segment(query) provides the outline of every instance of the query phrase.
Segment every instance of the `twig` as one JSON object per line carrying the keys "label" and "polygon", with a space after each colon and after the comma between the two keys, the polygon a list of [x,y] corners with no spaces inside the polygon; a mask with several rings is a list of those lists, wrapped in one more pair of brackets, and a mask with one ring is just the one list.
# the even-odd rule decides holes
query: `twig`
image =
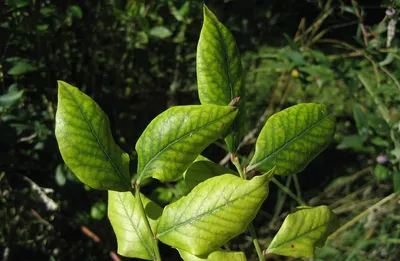
{"label": "twig", "polygon": [[358,4],[356,0],[352,0],[352,4],[355,10],[355,13],[357,17],[359,20],[359,25],[361,29],[363,35],[363,39],[366,46],[367,46],[369,42],[368,37],[369,35],[362,20],[362,18],[360,10],[358,7]]}
{"label": "twig", "polygon": [[282,184],[274,177],[273,178],[272,176],[271,181],[276,185],[283,191],[287,194],[293,199],[300,205],[302,206],[306,206],[307,205],[302,199],[298,197],[289,189]]}

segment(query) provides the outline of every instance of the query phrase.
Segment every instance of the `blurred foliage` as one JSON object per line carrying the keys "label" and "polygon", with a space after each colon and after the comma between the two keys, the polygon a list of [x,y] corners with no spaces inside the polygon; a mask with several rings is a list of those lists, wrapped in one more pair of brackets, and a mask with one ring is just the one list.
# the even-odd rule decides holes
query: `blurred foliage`
{"label": "blurred foliage", "polygon": [[[136,154],[131,149],[142,131],[157,114],[172,105],[198,103],[195,73],[196,47],[202,21],[202,2],[189,0],[135,1],[122,0],[78,1],[5,0],[0,2],[0,185],[1,200],[0,219],[0,245],[5,249],[2,260],[110,260],[110,251],[115,251],[115,240],[105,215],[106,195],[81,185],[63,163],[54,138],[54,117],[57,98],[56,80],[65,80],[79,86],[99,103],[109,117],[115,139],[124,150],[130,153],[134,170]],[[322,202],[333,208],[345,222],[393,191],[400,192],[400,66],[396,23],[399,9],[398,1],[334,1],[310,0],[260,1],[210,0],[205,2],[234,34],[242,54],[246,77],[247,101],[247,138],[240,151],[245,161],[253,155],[249,148],[265,120],[276,111],[301,102],[320,102],[328,105],[338,118],[338,125],[334,144],[298,177],[281,180],[312,206]],[[393,201],[365,217],[318,252],[317,260],[395,260],[399,254],[399,204]],[[283,218],[296,204],[281,191],[271,187],[270,198],[255,221],[262,244],[267,246]],[[164,205],[186,194],[188,189],[179,182],[163,184],[154,182],[145,193]],[[204,152],[209,158],[222,159],[226,153],[217,144]],[[248,245],[230,245],[232,249],[249,250]],[[52,201],[57,207],[49,209]],[[247,252],[248,257],[256,254]]]}

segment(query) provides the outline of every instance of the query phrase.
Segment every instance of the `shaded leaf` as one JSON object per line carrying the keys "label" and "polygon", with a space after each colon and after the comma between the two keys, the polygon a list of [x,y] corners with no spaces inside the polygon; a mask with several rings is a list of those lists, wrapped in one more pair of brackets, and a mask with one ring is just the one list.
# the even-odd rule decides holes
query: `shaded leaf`
{"label": "shaded leaf", "polygon": [[224,167],[209,160],[198,160],[193,163],[186,171],[183,176],[186,184],[189,190],[191,190],[201,182],[205,181],[209,178],[224,174],[231,173],[229,174],[239,175],[234,171]]}
{"label": "shaded leaf", "polygon": [[202,104],[228,105],[235,97],[240,97],[238,116],[233,125],[231,130],[232,134],[228,135],[225,140],[230,152],[236,151],[241,139],[244,116],[245,102],[244,75],[239,52],[234,38],[230,31],[226,28],[208,8],[204,5],[204,23],[200,34],[200,38],[198,43],[196,67],[199,97]]}
{"label": "shaded leaf", "polygon": [[304,169],[312,159],[325,149],[330,142],[333,136],[335,128],[335,122],[334,118],[325,105],[309,103],[311,104],[302,104],[296,105],[277,113],[270,117],[261,131],[257,140],[256,145],[255,153],[249,165],[248,169],[258,168],[262,171],[267,171],[276,166],[275,172],[279,175],[286,175],[298,173]]}
{"label": "shaded leaf", "polygon": [[[135,201],[135,197],[129,192],[120,192],[108,191],[108,215],[115,234],[117,238],[118,248],[118,253],[126,257],[139,258],[149,260],[153,260],[155,255],[153,249],[153,237],[147,230],[144,221],[140,215],[139,210]],[[142,202],[152,230],[155,231],[163,209],[142,194],[141,195]]]}
{"label": "shaded leaf", "polygon": [[72,17],[76,17],[80,19],[83,17],[83,13],[81,8],[79,6],[75,5],[71,5],[68,9],[68,14]]}
{"label": "shaded leaf", "polygon": [[226,174],[211,178],[201,183],[192,190],[188,195],[169,205],[164,210],[157,231],[158,237],[162,242],[176,248],[184,250],[195,255],[204,255],[216,250],[231,239],[245,231],[246,227],[256,215],[262,203],[266,199],[269,190],[268,185],[272,173],[267,173],[263,175],[254,177],[252,180],[244,180],[236,176],[230,174]]}
{"label": "shaded leaf", "polygon": [[92,219],[99,220],[103,219],[105,216],[107,212],[107,206],[105,202],[99,201],[100,202],[96,202],[93,206],[92,204],[91,211],[91,215]]}
{"label": "shaded leaf", "polygon": [[139,139],[136,144],[136,150],[138,154],[138,181],[151,176],[162,181],[170,181],[178,179],[201,152],[212,142],[222,137],[233,121],[237,113],[237,109],[230,106],[204,105],[195,105],[191,106],[178,106],[170,108],[156,117],[147,127]]}
{"label": "shaded leaf", "polygon": [[118,145],[115,144],[111,134],[108,118],[98,105],[88,96],[83,93],[76,88],[64,82],[58,81],[58,106],[56,116],[56,122],[55,133],[61,154],[66,164],[77,177],[84,183],[92,188],[121,191],[126,191],[130,189],[129,161],[129,155],[123,152]]}
{"label": "shaded leaf", "polygon": [[171,31],[167,28],[163,26],[157,26],[155,27],[154,27],[150,30],[149,35],[160,39],[164,39],[170,37],[172,35]]}
{"label": "shaded leaf", "polygon": [[317,207],[303,207],[286,217],[280,229],[273,239],[267,250],[268,253],[294,257],[299,258],[301,257],[306,258],[310,258],[314,256],[315,247],[323,247],[327,238],[338,226],[335,214],[326,206],[319,206]]}
{"label": "shaded leaf", "polygon": [[21,60],[17,62],[13,65],[13,66],[8,72],[9,75],[17,76],[20,75],[30,72],[37,71],[38,68],[29,62],[25,60]]}
{"label": "shaded leaf", "polygon": [[190,253],[180,249],[178,249],[180,255],[184,261],[203,261],[201,260],[208,261],[245,261],[247,260],[245,255],[243,252],[235,251],[230,251],[218,250],[210,253],[210,254],[202,256],[197,256],[190,254]]}
{"label": "shaded leaf", "polygon": [[368,120],[367,116],[362,109],[361,105],[357,103],[356,103],[354,104],[353,105],[353,116],[356,123],[357,128],[359,135],[363,136],[367,134],[369,125],[368,124]]}
{"label": "shaded leaf", "polygon": [[16,88],[12,88],[10,87],[7,93],[0,96],[0,105],[1,107],[5,107],[7,108],[12,106],[18,102],[23,96],[24,92],[23,90],[18,91]]}
{"label": "shaded leaf", "polygon": [[60,164],[56,167],[55,178],[57,185],[62,186],[64,186],[66,182],[66,177],[63,170],[63,166],[64,165]]}

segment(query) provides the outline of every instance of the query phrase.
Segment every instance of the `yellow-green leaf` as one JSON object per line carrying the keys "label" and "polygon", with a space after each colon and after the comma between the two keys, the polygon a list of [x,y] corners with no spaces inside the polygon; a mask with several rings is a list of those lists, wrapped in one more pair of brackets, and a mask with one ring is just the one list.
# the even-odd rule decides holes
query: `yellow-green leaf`
{"label": "yellow-green leaf", "polygon": [[333,136],[335,129],[335,120],[332,114],[330,113],[325,105],[309,103],[296,105],[279,112],[270,117],[261,131],[257,140],[256,145],[255,153],[247,169],[259,168],[262,171],[267,171],[276,166],[275,173],[279,175],[286,175],[298,173],[304,169],[309,163],[313,159],[328,146]]}
{"label": "yellow-green leaf", "polygon": [[267,250],[268,253],[299,258],[312,258],[316,247],[323,247],[327,238],[338,226],[335,214],[326,206],[319,206],[317,207],[303,207],[293,213],[288,215],[284,221],[280,229],[272,241]]}
{"label": "yellow-green leaf", "polygon": [[[127,257],[138,258],[149,260],[153,260],[155,256],[153,248],[153,235],[149,234],[144,222],[141,216],[134,197],[130,192],[120,192],[108,191],[108,216],[116,236],[118,245],[118,253],[123,256]],[[162,212],[162,208],[140,193],[142,202],[152,230],[155,231],[159,221]]]}
{"label": "yellow-green leaf", "polygon": [[229,134],[225,140],[230,152],[235,152],[240,142],[244,118],[245,100],[244,75],[239,52],[234,38],[232,34],[205,5],[203,9],[204,15],[204,21],[198,44],[197,53],[196,67],[199,97],[202,104],[228,105],[235,97],[241,97],[238,104],[239,110],[238,116],[233,124]]}
{"label": "yellow-green leaf", "polygon": [[114,141],[110,130],[108,118],[98,105],[88,96],[66,82],[58,81],[58,104],[56,116],[56,121],[55,134],[61,154],[66,164],[81,181],[92,188],[119,191],[126,191],[130,189],[129,159],[129,155],[123,152],[120,148]]}
{"label": "yellow-green leaf", "polygon": [[137,142],[136,147],[138,155],[138,181],[150,176],[163,181],[177,180],[196,158],[209,144],[222,137],[233,121],[237,113],[237,109],[230,106],[204,105],[194,105],[190,106],[178,106],[170,108],[156,117],[147,127]]}
{"label": "yellow-green leaf", "polygon": [[220,248],[224,244],[234,237],[244,232],[248,225],[255,217],[262,203],[266,199],[269,190],[268,186],[272,173],[267,173],[261,176],[257,176],[250,180],[245,180],[231,174],[226,174],[208,179],[197,186],[186,196],[167,206],[164,210],[157,230],[158,238],[164,243],[176,248],[184,250],[194,255],[205,255]]}
{"label": "yellow-green leaf", "polygon": [[239,174],[230,169],[226,168],[207,159],[202,160],[196,160],[184,173],[183,177],[187,186],[189,190],[193,189],[196,186],[201,182],[205,181],[209,178],[224,174],[230,173],[235,175]]}
{"label": "yellow-green leaf", "polygon": [[235,251],[229,251],[219,250],[212,252],[209,254],[202,256],[198,256],[190,254],[190,253],[180,249],[178,249],[180,255],[184,261],[245,261],[247,260],[245,255],[243,252]]}

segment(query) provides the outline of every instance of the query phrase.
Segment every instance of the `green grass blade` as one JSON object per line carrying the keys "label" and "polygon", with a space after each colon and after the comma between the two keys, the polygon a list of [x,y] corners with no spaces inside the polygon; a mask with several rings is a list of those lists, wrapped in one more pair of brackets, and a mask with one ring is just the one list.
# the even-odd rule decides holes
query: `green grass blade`
{"label": "green grass blade", "polygon": [[234,38],[230,31],[226,28],[208,8],[204,5],[204,20],[203,27],[200,34],[200,38],[198,43],[196,67],[198,86],[199,97],[202,104],[228,105],[235,97],[241,97],[238,105],[239,109],[239,113],[237,118],[232,126],[231,133],[225,139],[230,152],[235,152],[240,142],[242,123],[244,119],[245,101],[244,75],[239,52]]}
{"label": "green grass blade", "polygon": [[330,113],[325,105],[309,103],[311,104],[301,104],[294,106],[277,113],[270,117],[261,131],[256,144],[255,154],[250,163],[248,169],[252,169],[257,168],[262,171],[267,171],[276,166],[275,173],[279,175],[286,175],[298,173],[304,169],[308,164],[314,158],[328,146],[333,136],[335,129],[335,120],[332,114]]}
{"label": "green grass blade", "polygon": [[119,191],[126,191],[130,189],[129,159],[129,155],[123,152],[120,148],[114,141],[111,134],[108,118],[98,105],[88,96],[66,82],[58,81],[58,106],[56,116],[56,121],[55,134],[62,157],[67,165],[81,181],[92,188]]}
{"label": "green grass blade", "polygon": [[232,123],[237,113],[237,109],[230,106],[204,105],[194,105],[192,106],[180,106],[172,107],[155,118],[147,127],[137,142],[136,147],[138,155],[138,181],[148,177],[152,177],[164,181],[177,180],[196,158],[209,144],[222,137]]}
{"label": "green grass blade", "polygon": [[[118,253],[124,257],[139,258],[149,260],[153,260],[155,256],[153,249],[153,235],[149,234],[136,204],[135,199],[131,192],[120,192],[108,191],[108,216],[111,224],[116,235],[118,246]],[[162,208],[141,194],[142,201],[152,230],[155,231],[159,221],[162,212]]]}
{"label": "green grass blade", "polygon": [[184,250],[194,255],[205,255],[220,248],[224,244],[234,237],[244,232],[250,222],[256,215],[262,203],[266,199],[269,190],[268,186],[272,173],[267,173],[261,176],[257,176],[250,180],[245,180],[230,174],[226,174],[208,179],[197,186],[186,196],[167,206],[164,210],[157,230],[158,238],[164,243],[176,248]]}
{"label": "green grass blade", "polygon": [[280,229],[272,241],[267,250],[268,253],[299,258],[312,258],[316,247],[323,247],[327,238],[338,226],[335,214],[326,206],[319,206],[317,207],[303,207],[293,213],[288,215],[284,221]]}

